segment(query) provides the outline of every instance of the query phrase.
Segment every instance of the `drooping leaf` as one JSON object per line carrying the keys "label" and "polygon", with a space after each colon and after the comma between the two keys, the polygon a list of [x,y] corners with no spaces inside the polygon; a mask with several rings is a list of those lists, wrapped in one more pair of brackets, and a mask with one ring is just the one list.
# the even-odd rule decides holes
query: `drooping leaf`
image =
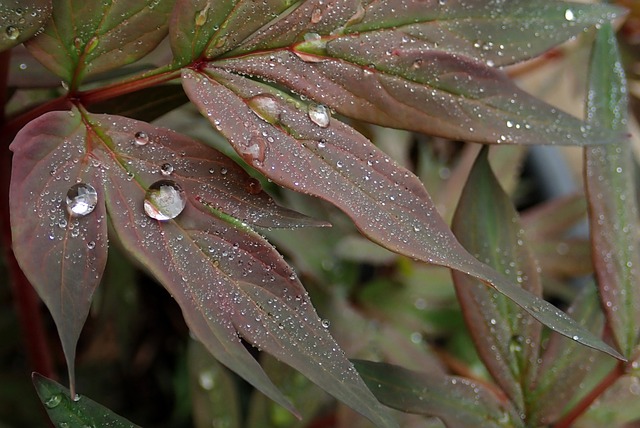
{"label": "drooping leaf", "polygon": [[[453,276],[456,291],[468,329],[473,338],[478,352],[491,374],[521,412],[525,410],[525,397],[536,371],[541,328],[524,310],[471,277],[454,271]],[[488,149],[484,148],[477,158],[459,202],[452,228],[457,237],[466,249],[515,283],[537,296],[541,297],[541,287],[536,263],[524,241],[525,237],[513,204],[501,188],[488,163]]]}
{"label": "drooping leaf", "polygon": [[405,369],[399,366],[362,360],[355,360],[354,364],[369,387],[384,405],[406,412],[435,416],[439,418],[450,428],[476,427],[480,428],[499,427],[511,428],[524,426],[519,414],[507,401],[502,402],[483,386],[468,379],[440,374],[423,373]]}
{"label": "drooping leaf", "polygon": [[88,75],[114,69],[137,60],[152,50],[167,34],[169,16],[175,0],[113,0],[105,2],[73,0],[71,1],[55,1],[52,18],[43,32],[26,44],[31,53],[48,68],[69,84],[70,89],[75,90]]}
{"label": "drooping leaf", "polygon": [[300,101],[270,86],[211,67],[205,73],[183,70],[183,85],[188,96],[215,127],[225,135],[238,153],[253,167],[278,184],[300,192],[323,198],[341,208],[367,237],[391,250],[419,260],[452,268],[478,278],[510,298],[545,325],[584,344],[617,356],[613,349],[586,331],[556,308],[515,285],[486,265],[478,261],[461,246],[441,218],[422,184],[414,175],[397,164],[351,128],[334,118],[324,106]]}
{"label": "drooping leaf", "polygon": [[[14,191],[32,197],[37,206],[16,202],[12,207],[17,249],[23,267],[39,272],[47,258],[30,259],[36,245],[44,252],[51,247],[47,233],[54,229],[54,239],[74,251],[63,254],[75,261],[78,245],[89,253],[99,247],[106,256],[106,236],[104,232],[88,247],[88,241],[66,237],[54,222],[65,215],[60,201],[74,181],[67,181],[68,164],[75,166],[89,178],[98,195],[95,205],[98,217],[92,212],[81,218],[84,223],[62,230],[83,230],[91,225],[106,227],[107,220],[125,250],[154,276],[176,299],[191,330],[216,358],[286,408],[293,410],[288,401],[276,388],[241,342],[240,337],[275,356],[303,373],[313,381],[381,426],[394,426],[318,318],[304,289],[291,269],[271,246],[248,226],[293,227],[323,224],[277,206],[261,189],[258,182],[217,151],[165,129],[118,116],[96,115],[74,109],[71,113],[54,111],[43,116],[37,121],[37,132],[47,134],[46,141],[33,141],[19,135],[11,147],[20,159],[14,166]],[[76,296],[61,296],[60,278],[31,277],[45,301],[62,301],[61,307],[75,302]],[[48,176],[51,168],[61,175],[59,182]],[[35,171],[30,182],[22,171]],[[92,273],[98,281],[103,269],[96,269]],[[36,132],[33,125],[21,133]],[[61,327],[61,335],[70,334]]]}
{"label": "drooping leaf", "polygon": [[3,0],[0,4],[0,52],[24,42],[36,34],[43,26],[50,16],[52,7],[51,0]]}
{"label": "drooping leaf", "polygon": [[[14,152],[10,194],[11,221],[14,253],[23,271],[47,306],[56,324],[68,365],[71,391],[74,391],[74,365],[76,344],[89,311],[92,296],[101,279],[107,258],[107,221],[104,203],[96,203],[91,199],[103,200],[104,196],[101,186],[105,171],[91,166],[92,159],[84,139],[85,130],[80,115],[58,112],[39,117],[20,131],[10,147]],[[70,194],[72,186],[79,184],[87,194]],[[76,209],[71,210],[70,203],[78,196]],[[77,214],[92,211],[89,217]]]}
{"label": "drooping leaf", "polygon": [[56,426],[63,427],[101,427],[124,428],[133,428],[137,426],[103,406],[84,396],[74,396],[73,400],[69,390],[56,382],[34,372],[32,376],[33,383],[40,398],[51,420]]}
{"label": "drooping leaf", "polygon": [[[577,343],[557,334],[552,334],[544,351],[533,391],[530,392],[530,410],[528,416],[531,426],[539,426],[551,424],[559,418],[566,409],[568,403],[573,400],[583,380],[594,365],[596,360],[599,356],[596,351],[580,349]],[[587,283],[567,312],[575,319],[595,334],[601,335],[604,324],[604,316],[597,299],[595,284]]]}
{"label": "drooping leaf", "polygon": [[[612,145],[595,147],[585,151],[585,182],[588,196],[590,224],[593,250],[593,261],[603,306],[617,344],[623,355],[628,357],[638,342],[640,330],[640,257],[638,253],[638,212],[634,186],[631,141],[627,139]],[[628,107],[626,82],[617,47],[615,35],[610,25],[603,25],[597,34],[590,68],[590,86],[587,107],[588,120],[592,125],[625,133]]]}

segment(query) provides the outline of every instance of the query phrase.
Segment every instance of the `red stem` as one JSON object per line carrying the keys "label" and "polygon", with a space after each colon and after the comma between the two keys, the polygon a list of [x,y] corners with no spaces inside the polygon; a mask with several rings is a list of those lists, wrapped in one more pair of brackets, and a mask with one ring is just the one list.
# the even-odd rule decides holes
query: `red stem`
{"label": "red stem", "polygon": [[577,418],[581,416],[591,405],[595,400],[599,397],[612,385],[621,377],[625,374],[625,362],[619,361],[610,373],[594,388],[567,414],[558,421],[553,427],[556,428],[570,428]]}
{"label": "red stem", "polygon": [[[0,141],[0,232],[2,236],[2,244],[4,248],[4,256],[7,264],[14,302],[27,352],[32,369],[50,378],[55,376],[50,353],[43,326],[39,302],[34,290],[18,265],[12,250],[11,228],[9,218],[9,189],[11,165],[11,157],[7,144],[13,139],[14,133],[8,131],[5,126],[1,126]],[[10,51],[0,52],[0,124],[4,125],[4,119],[8,73],[10,61]]]}

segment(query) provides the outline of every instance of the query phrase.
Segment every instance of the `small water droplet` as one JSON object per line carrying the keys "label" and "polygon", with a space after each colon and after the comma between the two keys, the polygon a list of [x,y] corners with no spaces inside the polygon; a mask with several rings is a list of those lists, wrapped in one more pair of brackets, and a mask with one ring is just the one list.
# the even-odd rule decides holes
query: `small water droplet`
{"label": "small water droplet", "polygon": [[323,128],[328,127],[330,122],[330,114],[328,109],[326,106],[319,104],[310,104],[308,107],[308,115],[310,120],[317,125]]}
{"label": "small water droplet", "polygon": [[165,163],[161,165],[160,170],[160,171],[163,176],[169,176],[173,173],[174,169],[173,165],[169,163]]}
{"label": "small water droplet", "polygon": [[326,319],[323,319],[321,322],[322,327],[325,328],[325,329],[330,327],[330,321]]}
{"label": "small water droplet", "polygon": [[144,146],[149,143],[150,139],[147,133],[143,131],[137,131],[134,136],[135,140],[134,141],[136,145],[140,146]]}
{"label": "small water droplet", "polygon": [[89,241],[87,244],[87,248],[90,250],[94,249],[96,245],[95,241]]}
{"label": "small water droplet", "polygon": [[46,399],[44,403],[46,407],[51,408],[56,408],[62,401],[62,395],[60,394],[55,394]]}
{"label": "small water droplet", "polygon": [[316,24],[320,22],[322,19],[322,10],[318,8],[317,8],[313,10],[310,21],[312,24]]}
{"label": "small water droplet", "polygon": [[7,36],[10,40],[15,40],[19,37],[20,33],[20,31],[17,27],[13,26],[9,25],[11,26],[7,26],[5,32]]}
{"label": "small water droplet", "polygon": [[175,218],[183,211],[186,205],[186,195],[182,187],[173,181],[169,180],[160,180],[151,185],[145,195],[144,206],[145,213],[150,217],[154,219],[163,221]]}
{"label": "small water droplet", "polygon": [[576,18],[574,12],[570,9],[566,9],[564,15],[565,19],[568,21],[574,21]]}
{"label": "small water droplet", "polygon": [[252,178],[249,178],[245,187],[246,191],[250,194],[257,194],[261,193],[262,189],[262,187],[259,181],[255,178],[251,177]]}
{"label": "small water droplet", "polygon": [[84,183],[77,183],[70,188],[67,193],[65,202],[67,211],[72,217],[82,217],[87,215],[93,211],[98,201],[98,195],[96,189],[91,185]]}

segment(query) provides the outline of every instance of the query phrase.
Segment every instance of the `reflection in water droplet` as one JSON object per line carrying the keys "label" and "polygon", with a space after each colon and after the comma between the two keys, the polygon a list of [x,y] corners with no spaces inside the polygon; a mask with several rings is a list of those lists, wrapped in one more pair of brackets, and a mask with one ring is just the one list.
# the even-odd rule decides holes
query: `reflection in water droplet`
{"label": "reflection in water droplet", "polygon": [[134,138],[135,136],[135,144],[139,146],[143,146],[149,143],[150,139],[147,133],[142,131],[140,131],[135,133]]}
{"label": "reflection in water droplet", "polygon": [[145,195],[144,206],[145,213],[151,218],[162,221],[172,219],[178,216],[184,209],[186,205],[186,195],[183,189],[176,182],[169,180],[161,180],[152,184]]}
{"label": "reflection in water droplet", "polygon": [[329,126],[330,119],[330,115],[328,110],[326,106],[318,104],[310,104],[308,108],[308,115],[311,121],[320,127],[325,128]]}
{"label": "reflection in water droplet", "polygon": [[17,27],[13,26],[7,26],[5,32],[7,36],[10,40],[15,40],[19,37],[20,33],[20,31]]}
{"label": "reflection in water droplet", "polygon": [[246,144],[238,147],[241,155],[246,162],[253,166],[260,167],[263,163],[265,158],[265,154],[267,149],[267,141],[262,137],[258,135],[253,135]]}
{"label": "reflection in water droplet", "polygon": [[247,182],[247,183],[245,187],[246,191],[250,194],[258,194],[262,191],[262,187],[260,183],[256,178],[250,177]]}
{"label": "reflection in water droplet", "polygon": [[55,394],[46,399],[44,403],[46,407],[50,408],[54,408],[58,406],[62,401],[62,395],[60,394]]}
{"label": "reflection in water droplet", "polygon": [[172,165],[169,163],[165,163],[161,165],[160,170],[161,174],[164,176],[169,176],[173,173],[174,169],[173,165]]}
{"label": "reflection in water droplet", "polygon": [[87,244],[87,248],[90,250],[94,249],[96,245],[95,241],[89,241]]}
{"label": "reflection in water droplet", "polygon": [[267,122],[273,124],[278,123],[280,119],[281,107],[276,97],[268,94],[259,94],[249,99],[248,104],[252,109],[256,115]]}
{"label": "reflection in water droplet", "polygon": [[98,201],[98,197],[97,192],[93,186],[85,183],[77,183],[70,188],[67,193],[65,202],[67,211],[72,217],[82,217],[87,215],[93,211]]}

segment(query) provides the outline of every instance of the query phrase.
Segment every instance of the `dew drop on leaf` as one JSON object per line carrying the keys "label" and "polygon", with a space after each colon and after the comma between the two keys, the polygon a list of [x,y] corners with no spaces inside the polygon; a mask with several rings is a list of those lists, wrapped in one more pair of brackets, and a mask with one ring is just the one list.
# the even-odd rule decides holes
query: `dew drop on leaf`
{"label": "dew drop on leaf", "polygon": [[165,163],[161,165],[160,170],[160,171],[163,176],[169,176],[173,173],[174,169],[173,165],[169,163]]}
{"label": "dew drop on leaf", "polygon": [[573,21],[576,19],[575,16],[574,12],[570,9],[566,9],[565,12],[564,16],[567,21]]}
{"label": "dew drop on leaf", "polygon": [[160,180],[151,185],[145,195],[144,206],[145,213],[150,217],[154,219],[163,221],[172,219],[178,216],[184,209],[186,205],[186,195],[182,187],[173,181],[169,180]]}
{"label": "dew drop on leaf", "polygon": [[258,194],[262,191],[262,187],[260,183],[256,178],[250,177],[247,182],[246,186],[245,187],[246,191],[250,194]]}
{"label": "dew drop on leaf", "polygon": [[140,146],[144,146],[149,143],[150,139],[147,133],[142,131],[138,131],[134,136],[135,140],[134,141],[136,145]]}
{"label": "dew drop on leaf", "polygon": [[20,33],[19,29],[17,27],[13,26],[8,26],[5,31],[7,37],[11,40],[15,40],[19,37]]}
{"label": "dew drop on leaf", "polygon": [[65,202],[67,211],[72,217],[82,217],[91,213],[95,208],[98,201],[98,197],[96,189],[91,185],[84,183],[77,183],[70,188],[67,193]]}
{"label": "dew drop on leaf", "polygon": [[326,319],[323,319],[321,322],[322,327],[325,328],[325,329],[330,327],[330,321]]}
{"label": "dew drop on leaf", "polygon": [[310,120],[317,125],[323,128],[325,128],[329,126],[330,119],[330,115],[328,110],[326,106],[318,104],[310,104],[308,108],[308,115]]}
{"label": "dew drop on leaf", "polygon": [[55,394],[46,399],[44,403],[46,407],[50,408],[54,408],[58,406],[62,401],[62,395],[58,394]]}

